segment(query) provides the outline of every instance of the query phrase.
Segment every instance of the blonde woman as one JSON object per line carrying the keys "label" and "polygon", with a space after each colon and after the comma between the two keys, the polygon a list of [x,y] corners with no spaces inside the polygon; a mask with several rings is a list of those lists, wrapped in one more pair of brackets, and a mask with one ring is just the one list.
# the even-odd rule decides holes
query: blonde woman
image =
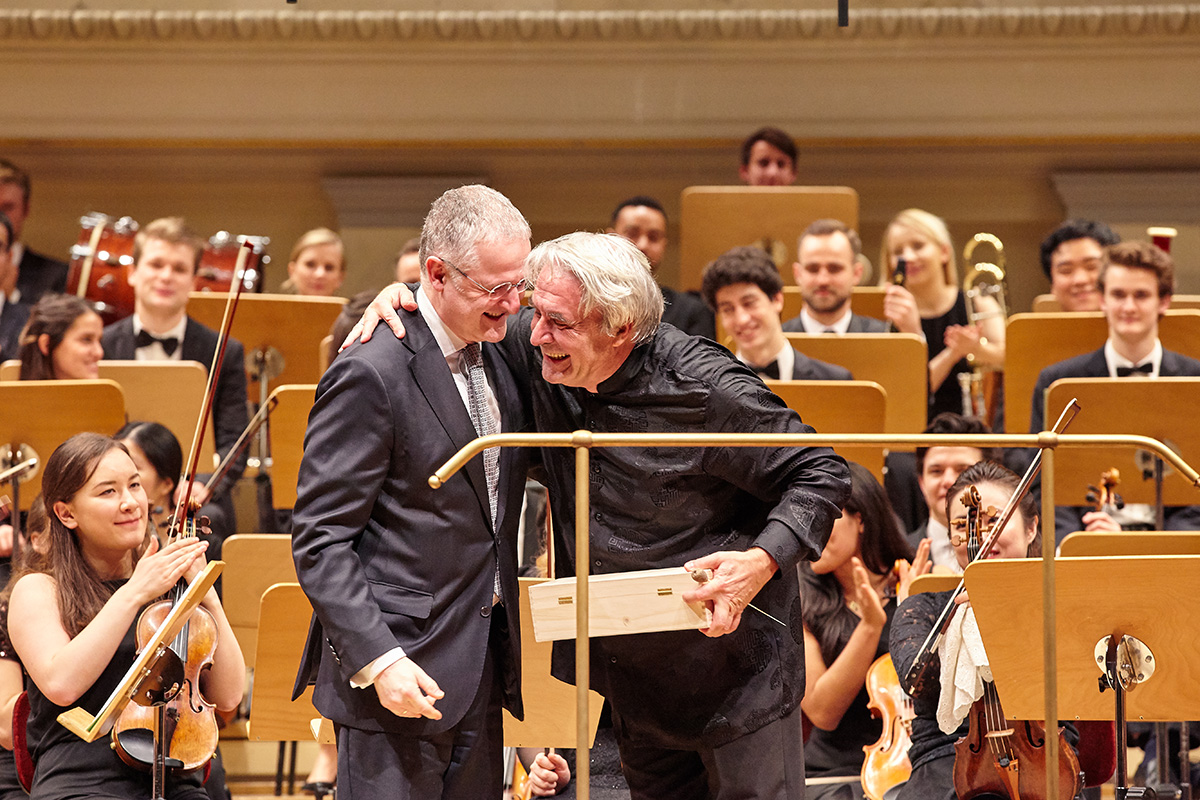
{"label": "blonde woman", "polygon": [[335,295],[344,281],[346,268],[342,238],[332,230],[323,227],[308,231],[298,239],[291,251],[287,267],[289,276],[282,285],[283,292],[309,296],[326,297]]}

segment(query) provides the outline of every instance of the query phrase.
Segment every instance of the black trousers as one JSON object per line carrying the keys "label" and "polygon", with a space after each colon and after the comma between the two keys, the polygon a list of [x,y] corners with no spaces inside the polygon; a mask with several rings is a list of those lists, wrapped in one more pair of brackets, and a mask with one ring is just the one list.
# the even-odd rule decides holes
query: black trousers
{"label": "black trousers", "polygon": [[471,800],[502,797],[503,733],[500,684],[496,657],[508,634],[504,612],[498,607],[493,614],[488,655],[474,701],[458,724],[441,733],[425,737],[373,732],[341,726],[337,730],[338,758],[338,795],[340,800]]}
{"label": "black trousers", "polygon": [[805,776],[800,709],[783,718],[721,746],[691,750],[673,750],[631,740],[623,732],[618,709],[614,709],[614,725],[623,768],[633,800],[803,800],[805,793]]}

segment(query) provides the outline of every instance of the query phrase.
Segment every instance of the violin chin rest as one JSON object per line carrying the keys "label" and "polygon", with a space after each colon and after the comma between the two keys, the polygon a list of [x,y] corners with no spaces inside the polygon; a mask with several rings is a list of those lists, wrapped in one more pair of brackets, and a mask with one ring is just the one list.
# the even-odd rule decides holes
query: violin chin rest
{"label": "violin chin rest", "polygon": [[[116,736],[120,747],[128,757],[140,764],[150,767],[155,763],[155,744],[153,732],[147,728],[133,728],[119,731]],[[178,759],[167,757],[164,762],[165,769],[179,769],[184,766],[184,762]]]}

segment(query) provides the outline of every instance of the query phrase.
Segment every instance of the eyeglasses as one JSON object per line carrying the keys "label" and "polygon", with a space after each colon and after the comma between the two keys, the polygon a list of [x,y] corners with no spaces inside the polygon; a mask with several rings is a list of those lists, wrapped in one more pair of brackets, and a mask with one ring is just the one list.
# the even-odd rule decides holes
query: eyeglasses
{"label": "eyeglasses", "polygon": [[489,296],[494,297],[498,294],[503,295],[514,289],[519,293],[522,293],[532,285],[528,279],[522,279],[514,283],[510,282],[503,283],[491,288],[485,286],[477,281],[450,261],[440,256],[435,256],[443,263],[465,278]]}

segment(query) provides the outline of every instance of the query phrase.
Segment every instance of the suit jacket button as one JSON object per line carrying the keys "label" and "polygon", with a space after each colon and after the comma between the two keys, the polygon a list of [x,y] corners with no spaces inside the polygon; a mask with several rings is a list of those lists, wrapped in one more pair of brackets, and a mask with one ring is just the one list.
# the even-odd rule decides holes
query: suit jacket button
{"label": "suit jacket button", "polygon": [[491,613],[491,606],[484,605],[486,606],[481,607],[480,612],[481,616],[485,618],[489,617]]}

